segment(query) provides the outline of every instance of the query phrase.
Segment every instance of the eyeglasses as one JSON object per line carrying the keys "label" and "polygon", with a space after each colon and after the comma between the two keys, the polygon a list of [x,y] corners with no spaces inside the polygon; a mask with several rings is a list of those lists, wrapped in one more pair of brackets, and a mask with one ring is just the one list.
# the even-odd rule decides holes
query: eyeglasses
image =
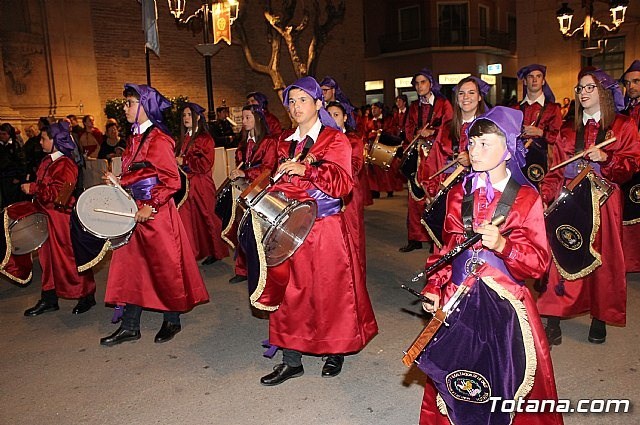
{"label": "eyeglasses", "polygon": [[138,101],[127,100],[124,102],[124,106],[128,108],[132,106],[133,104],[137,104],[141,102]]}
{"label": "eyeglasses", "polygon": [[574,90],[576,94],[581,94],[583,90],[585,93],[589,94],[593,92],[597,86],[598,85],[592,84],[588,84],[584,86],[578,85],[574,87]]}

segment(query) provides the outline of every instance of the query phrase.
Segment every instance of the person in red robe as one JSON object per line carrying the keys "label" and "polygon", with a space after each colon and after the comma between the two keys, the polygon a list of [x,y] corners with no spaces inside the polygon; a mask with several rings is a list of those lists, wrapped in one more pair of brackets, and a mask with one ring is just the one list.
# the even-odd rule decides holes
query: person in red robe
{"label": "person in red robe", "polygon": [[520,69],[516,75],[523,81],[523,87],[524,99],[514,107],[521,110],[524,115],[522,136],[524,145],[527,150],[527,164],[525,168],[525,175],[535,184],[539,184],[547,170],[548,147],[556,141],[563,119],[561,106],[555,102],[555,97],[546,79],[546,66],[538,64],[530,64]]}
{"label": "person in red robe", "polygon": [[263,111],[269,132],[272,137],[277,137],[282,131],[282,125],[279,119],[273,114],[268,110],[268,99],[266,95],[260,92],[252,92],[246,95],[247,105],[258,105],[261,110]]}
{"label": "person in red robe", "polygon": [[[268,267],[267,284],[286,284],[284,297],[277,310],[271,313],[269,319],[269,343],[283,348],[283,362],[275,366],[273,372],[261,378],[262,385],[273,386],[303,374],[302,353],[328,356],[321,373],[323,377],[337,376],[342,369],[345,354],[359,352],[377,333],[377,325],[362,273],[358,265],[359,250],[349,235],[349,229],[342,211],[342,199],[352,191],[352,149],[346,136],[336,128],[335,122],[323,107],[322,91],[313,77],[303,77],[285,89],[283,98],[298,126],[296,130],[283,133],[280,137],[278,147],[280,159],[286,160],[300,153],[303,161],[284,161],[277,170],[285,175],[271,190],[284,192],[289,198],[317,200],[318,209],[317,218],[309,234],[293,256],[277,267]],[[312,141],[312,147],[304,149]]]}
{"label": "person in red robe", "polygon": [[[489,397],[500,398],[497,404],[522,399],[526,401],[557,400],[552,363],[541,320],[532,295],[524,283],[525,279],[542,277],[550,261],[541,198],[519,169],[525,164],[524,151],[518,137],[522,122],[522,112],[499,106],[475,119],[469,131],[469,153],[472,172],[464,182],[453,187],[448,195],[444,237],[446,243],[443,252],[429,256],[426,266],[430,266],[475,233],[481,238],[430,276],[422,292],[433,304],[424,302],[423,307],[430,313],[441,307],[447,315],[448,327],[441,327],[416,361],[420,369],[428,374],[420,416],[420,425],[443,425],[453,423],[535,425],[562,425],[562,415],[552,412],[536,413],[518,412],[511,418],[509,412],[491,408]],[[461,287],[469,292],[456,307],[449,309],[448,302]],[[491,223],[500,215],[507,220],[499,227]]]}
{"label": "person in red robe", "polygon": [[[416,88],[419,98],[411,103],[404,131],[408,140],[411,141],[417,136],[433,141],[437,138],[442,125],[451,119],[453,112],[451,104],[439,91],[439,87],[429,69],[424,68],[413,76],[411,85]],[[431,241],[427,231],[421,223],[421,219],[427,201],[426,195],[416,179],[419,173],[430,175],[437,170],[428,169],[418,172],[419,166],[429,166],[424,149],[418,148],[418,164],[416,170],[408,170],[413,176],[405,176],[409,178],[407,225],[408,235],[408,243],[399,249],[400,252],[408,252],[422,248],[422,243]]]}
{"label": "person in red robe", "polygon": [[[243,177],[249,185],[264,172],[268,170],[271,174],[276,170],[278,156],[277,151],[277,138],[270,135],[265,116],[259,105],[252,104],[243,107],[242,114],[243,129],[241,133],[239,145],[235,153],[236,164],[243,164],[231,172],[229,178],[233,181]],[[235,262],[235,274],[228,283],[237,283],[247,280],[247,270],[245,254],[236,242]],[[236,233],[234,224],[230,223],[233,231],[225,231],[229,236],[234,237]]]}
{"label": "person in red robe", "polygon": [[[122,157],[122,174],[118,182],[133,195],[138,207],[135,217],[137,224],[128,243],[113,252],[107,282],[105,302],[112,304],[125,304],[121,326],[110,335],[99,340],[101,345],[108,346],[141,339],[140,320],[143,309],[163,311],[163,323],[154,340],[157,344],[169,341],[181,330],[180,313],[191,310],[196,305],[207,302],[209,298],[189,241],[172,196],[181,187],[178,168],[174,155],[175,143],[163,121],[162,110],[170,107],[171,103],[151,86],[127,83],[123,94],[126,99],[125,112],[128,121],[133,124],[134,134]],[[112,175],[108,175],[112,179],[118,179]]]}
{"label": "person in red robe", "polygon": [[63,122],[43,128],[40,141],[44,152],[50,154],[43,159],[38,168],[35,182],[22,184],[21,188],[24,193],[35,196],[36,208],[47,215],[49,236],[38,252],[42,271],[42,294],[35,306],[25,311],[24,316],[36,316],[46,312],[59,310],[58,298],[78,299],[78,303],[71,312],[78,315],[87,311],[96,304],[94,296],[96,287],[92,270],[78,274],[71,245],[70,226],[70,212],[75,200],[72,192],[76,185],[78,177],[78,167],[73,158],[73,154],[77,147],[71,136],[68,122]]}
{"label": "person in red robe", "polygon": [[[404,189],[393,179],[393,171],[389,168],[383,168],[369,162],[366,173],[368,177],[369,187],[371,191],[372,198],[379,199],[381,192],[386,192],[388,197],[392,197],[394,191]],[[392,117],[385,114],[384,106],[381,102],[377,102],[371,105],[372,119],[366,122],[365,134],[368,140],[367,145],[369,149],[378,137],[378,132],[388,132],[390,128]]]}
{"label": "person in red robe", "polygon": [[[483,114],[490,109],[484,100],[490,89],[490,85],[479,78],[474,76],[470,76],[461,80],[454,88],[453,116],[451,120],[444,123],[435,141],[427,159],[428,165],[419,169],[418,180],[426,190],[428,197],[434,197],[440,189],[440,185],[456,168],[458,163],[466,168],[470,166],[468,151],[468,130],[471,123],[478,116]],[[433,170],[441,170],[448,164],[452,164],[440,175],[433,178]],[[438,249],[441,235],[430,235]]]}
{"label": "person in red robe", "polygon": [[210,265],[223,258],[229,256],[229,249],[221,237],[222,227],[222,221],[215,213],[215,199],[216,187],[212,177],[212,170],[215,159],[215,143],[208,131],[204,110],[201,106],[193,103],[187,103],[182,112],[182,140],[177,149],[177,162],[187,174],[189,185],[189,191],[187,199],[179,209],[179,214],[194,252],[196,260],[204,259],[201,265]]}
{"label": "person in red robe", "polygon": [[364,159],[362,154],[364,147],[364,138],[351,127],[347,126],[348,118],[348,113],[344,106],[339,102],[329,102],[326,106],[327,111],[335,121],[339,128],[347,137],[350,143],[352,150],[352,166],[353,188],[350,194],[344,198],[345,203],[344,214],[347,226],[355,244],[359,249],[359,262],[362,270],[362,274],[366,279],[366,243],[364,217],[365,195],[365,187],[366,175],[364,171]]}
{"label": "person in red robe", "polygon": [[[583,69],[579,75],[578,84],[575,89],[577,110],[574,123],[566,122],[561,129],[558,139],[554,145],[552,165],[558,164],[580,152],[584,152],[583,158],[547,174],[541,184],[542,200],[548,205],[558,196],[563,185],[574,179],[585,166],[592,165],[594,172],[613,188],[611,193],[599,210],[600,226],[591,242],[600,259],[577,273],[561,275],[556,262],[552,263],[549,273],[547,286],[540,295],[537,302],[540,313],[547,316],[547,336],[551,345],[561,344],[562,338],[560,320],[589,312],[592,317],[588,338],[589,342],[598,344],[606,341],[606,323],[622,326],[626,325],[626,307],[627,285],[622,244],[622,201],[619,186],[627,181],[638,171],[640,162],[640,150],[637,128],[631,118],[615,113],[624,107],[623,97],[617,82],[603,71],[598,69]],[[601,148],[594,145],[615,136],[615,142]]]}
{"label": "person in red robe", "polygon": [[[622,188],[624,195],[623,222],[623,248],[625,255],[625,266],[626,272],[640,272],[640,198],[638,195],[640,186],[640,173],[636,173],[629,182],[625,183]],[[640,129],[640,60],[635,60],[620,78],[625,88],[625,107],[623,114],[627,115],[632,118],[636,128]]]}
{"label": "person in red robe", "polygon": [[95,125],[95,120],[93,115],[85,115],[82,121],[85,128],[79,138],[79,142],[84,152],[88,156],[95,157],[104,138],[103,134]]}

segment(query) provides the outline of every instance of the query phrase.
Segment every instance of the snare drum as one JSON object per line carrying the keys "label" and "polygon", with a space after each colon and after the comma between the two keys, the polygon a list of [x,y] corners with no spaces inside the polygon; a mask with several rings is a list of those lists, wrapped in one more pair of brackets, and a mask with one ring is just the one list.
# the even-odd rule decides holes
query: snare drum
{"label": "snare drum", "polygon": [[383,144],[380,140],[383,133],[379,130],[377,136],[366,154],[365,162],[371,164],[378,166],[387,171],[391,166],[392,161],[396,154],[398,147],[394,147]]}
{"label": "snare drum", "polygon": [[22,255],[27,254],[40,248],[48,238],[48,231],[47,216],[45,213],[38,211],[37,207],[31,202],[26,201],[24,202],[19,202],[9,205],[5,210],[9,219],[9,237],[11,242],[13,255]]}
{"label": "snare drum", "polygon": [[134,198],[128,198],[121,190],[116,187],[107,185],[98,185],[85,190],[76,202],[75,210],[78,218],[84,230],[102,239],[110,240],[114,249],[127,243],[130,235],[136,224],[134,218],[121,216],[100,212],[96,212],[95,209],[102,209],[127,213],[134,214],[138,211]]}

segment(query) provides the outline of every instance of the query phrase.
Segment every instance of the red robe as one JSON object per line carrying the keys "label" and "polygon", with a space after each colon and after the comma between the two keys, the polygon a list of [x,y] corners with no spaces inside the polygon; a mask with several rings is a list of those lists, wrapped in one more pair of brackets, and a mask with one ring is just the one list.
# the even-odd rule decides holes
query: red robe
{"label": "red robe", "polygon": [[[550,259],[550,253],[545,232],[542,204],[539,196],[535,190],[527,185],[520,189],[505,223],[501,228],[502,233],[510,230],[503,253],[496,253],[499,259],[503,261],[507,269],[515,279],[539,278],[544,274]],[[533,336],[537,365],[532,391],[524,398],[530,400],[557,399],[553,368],[544,329],[533,298],[527,287],[516,284],[504,274],[485,263],[479,270],[480,276],[491,276],[503,287],[524,304]],[[445,244],[441,253],[447,253],[465,239],[461,215],[463,193],[462,185],[458,184],[449,191],[447,202],[447,213],[443,231]],[[440,413],[436,404],[437,392],[431,380],[427,379],[422,405],[420,419],[420,425],[450,425],[448,418]],[[450,263],[431,276],[423,292],[427,292],[440,295],[442,306],[455,292],[457,285],[451,281],[452,267]],[[496,188],[494,200],[488,205],[485,188],[479,188],[474,194],[474,223],[479,224],[486,219],[490,219],[502,194]],[[562,425],[561,414],[538,413],[517,413],[513,421],[513,425]],[[440,258],[440,253],[429,256],[427,267]],[[479,249],[482,243],[478,243],[474,248]]]}
{"label": "red robe", "polygon": [[203,133],[192,141],[190,136],[185,136],[180,155],[183,159],[183,169],[188,170],[187,174],[189,182],[189,191],[187,199],[179,210],[179,214],[194,252],[196,261],[210,256],[219,259],[229,256],[229,251],[227,246],[221,238],[222,226],[221,219],[215,214],[216,190],[211,171],[214,165],[215,155],[215,143],[212,137],[207,133]]}
{"label": "red robe", "polygon": [[[612,324],[621,325],[626,324],[626,281],[622,240],[622,207],[621,192],[618,185],[630,179],[633,173],[637,172],[640,159],[640,145],[637,141],[637,129],[629,118],[621,115],[617,115],[610,129],[618,140],[602,149],[609,155],[607,161],[600,164],[602,176],[614,187],[614,191],[604,205],[600,207],[601,223],[594,242],[594,247],[601,255],[602,265],[584,278],[564,282],[564,295],[558,295],[555,290],[562,278],[553,262],[549,272],[548,287],[538,298],[538,309],[542,315],[568,317],[589,312],[596,318]],[[557,164],[574,155],[576,134],[572,123],[567,122],[562,128],[554,147],[552,164]],[[543,201],[548,204],[557,196],[564,184],[568,183],[564,176],[565,167],[547,174],[541,183],[541,192]],[[594,144],[597,133],[595,126],[588,124],[585,128],[585,150]]]}
{"label": "red robe", "polygon": [[277,137],[282,131],[282,127],[281,123],[277,117],[273,114],[265,110],[264,113],[267,126],[269,131],[269,135],[272,137]]}
{"label": "red robe", "polygon": [[[626,272],[640,272],[640,223],[628,225],[623,225],[623,248],[625,255],[625,266]],[[628,114],[634,121],[636,128],[640,128],[640,102],[627,110]]]}
{"label": "red robe", "polygon": [[[105,302],[113,304],[130,303],[154,310],[183,312],[190,310],[197,304],[207,302],[209,298],[185,230],[173,200],[171,196],[180,188],[180,180],[174,154],[175,146],[173,139],[156,128],[152,128],[145,142],[136,156],[143,135],[134,136],[123,154],[122,174],[120,182],[125,187],[146,178],[156,177],[159,181],[151,190],[151,199],[143,201],[136,200],[139,208],[145,204],[153,206],[157,212],[153,214],[154,220],[137,224],[128,243],[113,252],[107,283]],[[131,162],[149,161],[151,166],[131,171],[127,170]]]}
{"label": "red robe", "polygon": [[359,253],[359,263],[362,270],[362,274],[366,279],[366,246],[364,216],[364,209],[366,196],[364,190],[367,177],[364,171],[364,157],[359,153],[363,152],[364,146],[364,138],[358,133],[350,132],[346,134],[351,145],[352,153],[352,160],[353,188],[350,194],[344,198],[345,203],[344,216],[347,226]]}
{"label": "red robe", "polygon": [[[411,240],[424,242],[432,240],[421,222],[422,215],[425,208],[425,200],[416,200],[409,191],[408,200],[408,212],[407,217],[408,239]],[[445,98],[440,96],[436,96],[433,107],[434,111],[431,117],[430,123],[435,127],[436,133],[432,137],[434,141],[437,138],[442,125],[451,119],[453,114],[453,110],[449,101]],[[405,127],[405,133],[409,142],[413,140],[416,134],[421,130],[418,126],[419,99],[412,102],[409,108],[409,115]],[[425,175],[429,176],[436,171],[429,163],[421,149],[417,175]],[[426,125],[430,110],[432,106],[428,104],[422,106],[422,127]]]}
{"label": "red robe", "polygon": [[[55,290],[58,297],[77,299],[94,293],[96,288],[93,273],[90,269],[79,274],[77,270],[71,243],[70,228],[70,211],[62,211],[54,206],[54,202],[57,198],[64,183],[70,182],[75,185],[78,175],[78,168],[72,159],[62,156],[51,163],[51,156],[47,156],[41,162],[37,171],[36,182],[30,183],[29,188],[29,194],[35,195],[37,207],[47,215],[49,236],[47,240],[39,250],[39,257],[42,270],[42,290]],[[68,204],[72,206],[76,201],[72,198]]]}
{"label": "red robe", "polygon": [[[370,190],[380,192],[392,192],[398,190],[402,190],[402,186],[399,188],[393,176],[394,172],[392,169],[384,169],[376,165],[370,164],[369,163],[367,173]],[[372,119],[367,122],[366,132],[368,140],[368,147],[369,149],[376,139],[378,130],[388,131],[391,120],[390,117],[385,117],[378,119]]]}
{"label": "red robe", "polygon": [[[277,147],[277,139],[270,135],[266,137],[256,146],[252,139],[249,146],[245,141],[241,143],[235,153],[236,164],[243,163],[243,169],[247,183],[251,183],[266,170],[269,170],[272,175],[277,167],[278,156]],[[247,276],[246,261],[244,253],[241,249],[236,249],[235,274],[242,276]],[[227,235],[234,239],[233,241],[236,247],[239,245],[235,241],[237,230],[235,225]],[[236,223],[242,217],[236,217]],[[240,213],[236,210],[236,214]]]}
{"label": "red robe", "polygon": [[[280,266],[268,268],[267,285],[273,284],[272,280],[288,282],[284,298],[278,310],[270,314],[269,338],[270,344],[311,354],[340,354],[360,351],[377,333],[378,329],[366,287],[365,278],[357,265],[359,252],[350,235],[343,212],[317,219],[311,231],[303,243],[291,258]],[[274,187],[274,191],[282,190],[293,197],[296,192],[306,197],[306,190],[318,189],[333,198],[345,197],[352,189],[352,155],[350,143],[345,135],[334,129],[325,127],[308,153],[321,163],[317,165],[306,165],[305,177],[285,177]],[[288,158],[289,142],[285,140],[292,132],[283,132],[278,143],[279,157]]]}
{"label": "red robe", "polygon": [[563,122],[560,104],[545,101],[545,106],[544,111],[541,117],[538,117],[543,106],[536,102],[530,105],[525,101],[522,103],[512,108],[521,110],[523,113],[523,125],[535,125],[537,121],[537,126],[543,130],[543,134],[542,138],[548,145],[554,145]]}

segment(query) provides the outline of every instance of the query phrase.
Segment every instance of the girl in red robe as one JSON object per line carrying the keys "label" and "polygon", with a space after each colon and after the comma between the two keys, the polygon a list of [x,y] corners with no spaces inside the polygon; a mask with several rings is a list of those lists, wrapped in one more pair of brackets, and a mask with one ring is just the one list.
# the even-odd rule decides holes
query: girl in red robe
{"label": "girl in red robe", "polygon": [[[599,253],[601,264],[596,263],[571,278],[562,278],[554,261],[550,268],[547,287],[540,295],[537,302],[540,313],[549,317],[547,324],[547,334],[550,344],[560,344],[562,339],[560,319],[590,312],[592,319],[588,339],[591,343],[603,343],[606,339],[606,323],[622,326],[626,324],[626,304],[627,286],[622,239],[622,200],[619,185],[628,181],[639,168],[640,160],[640,148],[637,129],[631,118],[615,113],[624,107],[623,97],[617,82],[603,71],[598,69],[581,71],[578,84],[575,89],[577,110],[574,123],[565,122],[553,147],[552,166],[560,163],[576,154],[576,145],[582,144],[584,153],[583,158],[547,174],[541,184],[542,201],[549,205],[558,195],[563,185],[572,180],[583,166],[590,165],[613,188],[613,192],[600,208],[600,226],[593,242],[593,248]],[[614,136],[617,141],[602,148],[594,147],[599,142]]]}
{"label": "girl in red robe", "polygon": [[[273,372],[261,378],[261,383],[270,387],[303,374],[302,353],[328,356],[322,371],[322,377],[336,376],[341,371],[345,354],[359,352],[377,333],[377,326],[361,269],[357,266],[358,250],[349,234],[349,229],[342,211],[342,198],[348,195],[353,187],[351,146],[345,135],[336,129],[335,122],[322,106],[323,99],[320,87],[312,77],[303,77],[284,90],[284,102],[298,126],[296,130],[283,133],[280,137],[278,147],[280,158],[284,160],[277,171],[287,175],[270,190],[284,192],[289,198],[304,199],[314,198],[318,203],[318,215],[310,233],[292,257],[277,267],[268,267],[267,284],[287,285],[280,307],[269,317],[269,343],[283,348],[283,362],[275,366]],[[286,161],[299,153],[305,155],[304,162]],[[309,140],[314,142],[311,148],[304,152]]]}
{"label": "girl in red robe", "polygon": [[187,174],[189,182],[189,192],[186,200],[179,210],[179,214],[188,236],[197,261],[205,258],[201,265],[209,265],[229,255],[228,247],[221,238],[222,224],[221,220],[215,213],[215,198],[216,188],[212,176],[212,170],[215,158],[215,143],[208,131],[203,107],[193,103],[187,103],[182,113],[182,141],[177,148],[177,162]]}
{"label": "girl in red robe", "polygon": [[[22,189],[26,194],[34,195],[37,208],[47,215],[49,236],[38,252],[42,271],[42,296],[35,306],[25,311],[24,316],[36,316],[46,312],[58,310],[58,297],[78,299],[78,303],[72,312],[76,314],[84,313],[96,304],[94,296],[96,288],[92,270],[77,273],[71,242],[70,229],[70,210],[75,201],[70,191],[75,188],[78,176],[78,167],[73,159],[73,153],[77,151],[77,147],[71,136],[68,122],[64,122],[44,128],[41,134],[41,144],[45,153],[50,153],[41,162],[37,171],[35,182],[22,184]],[[61,195],[62,191],[68,191],[69,196]]]}
{"label": "girl in red robe", "polygon": [[[504,107],[496,107],[473,122],[469,134],[469,155],[473,171],[464,182],[453,187],[448,194],[444,236],[445,244],[442,253],[429,256],[426,266],[430,266],[474,233],[481,235],[480,240],[429,277],[423,293],[433,304],[423,303],[425,310],[432,312],[446,304],[462,285],[470,288],[467,297],[448,313],[448,327],[442,327],[417,359],[418,365],[429,377],[426,383],[420,418],[420,425],[447,425],[454,423],[485,425],[503,424],[526,425],[562,425],[562,415],[551,412],[511,414],[491,407],[490,396],[499,398],[498,408],[504,400],[526,401],[557,400],[552,363],[542,324],[532,295],[523,282],[528,278],[539,278],[544,274],[550,258],[540,197],[519,169],[525,164],[524,149],[517,139],[522,123],[522,112]],[[507,218],[499,228],[491,223],[499,214]],[[468,312],[475,313],[475,321],[462,321]]]}
{"label": "girl in red robe", "polygon": [[175,144],[163,122],[162,111],[171,106],[170,102],[152,87],[127,83],[125,87],[125,113],[128,121],[134,125],[134,134],[122,157],[122,172],[119,183],[130,191],[139,208],[135,217],[137,224],[128,243],[113,252],[108,276],[105,303],[125,304],[120,328],[100,341],[101,345],[109,346],[140,339],[140,320],[143,308],[162,311],[164,318],[162,326],[155,338],[156,343],[168,342],[181,330],[180,313],[191,310],[194,306],[209,301],[209,296],[200,273],[189,241],[172,196],[180,187],[179,173],[174,154]]}
{"label": "girl in red robe", "polygon": [[[272,136],[266,122],[265,116],[259,105],[252,105],[243,106],[242,115],[243,130],[241,134],[240,142],[235,154],[236,164],[242,163],[242,167],[232,171],[229,177],[232,181],[243,177],[249,185],[266,170],[273,174],[277,164],[277,139]],[[235,275],[230,279],[230,283],[238,283],[247,279],[246,261],[244,253],[238,246],[236,250]],[[227,234],[233,237],[236,233],[234,224],[229,224],[234,229],[230,231],[224,230]]]}

